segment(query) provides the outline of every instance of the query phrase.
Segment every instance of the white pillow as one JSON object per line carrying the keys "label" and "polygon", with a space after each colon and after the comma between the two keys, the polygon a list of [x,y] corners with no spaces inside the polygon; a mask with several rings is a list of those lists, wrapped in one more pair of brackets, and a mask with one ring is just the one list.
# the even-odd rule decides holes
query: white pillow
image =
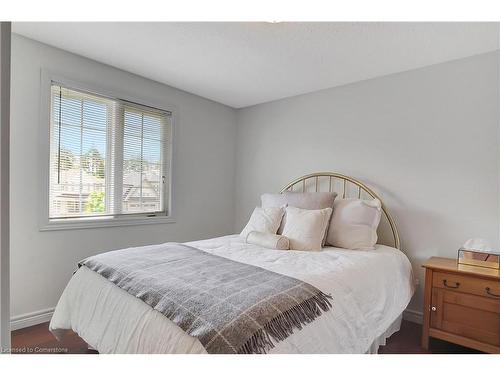
{"label": "white pillow", "polygon": [[286,237],[281,235],[275,234],[253,231],[247,234],[246,243],[253,244],[263,247],[272,249],[281,250],[289,250],[289,239]]}
{"label": "white pillow", "polygon": [[329,223],[332,212],[332,208],[327,208],[316,210],[307,210],[289,206],[286,209],[286,218],[287,218],[282,235],[289,239],[291,250],[321,250],[322,246],[322,242]]}
{"label": "white pillow", "polygon": [[253,212],[251,216],[249,221],[243,230],[240,235],[245,239],[250,232],[255,231],[267,233],[276,234],[281,222],[283,216],[285,211],[285,207],[268,207],[264,208],[260,207],[256,207]]}
{"label": "white pillow", "polygon": [[[267,193],[261,195],[261,207],[273,207],[290,206],[303,209],[314,210],[328,208],[332,208],[335,199],[338,194],[334,192],[291,192],[287,191],[279,194]],[[286,222],[286,214],[282,221],[277,233],[282,234],[284,226]],[[323,245],[325,244],[326,240],[326,232],[323,241]]]}
{"label": "white pillow", "polygon": [[352,199],[338,199],[334,201],[333,212],[327,236],[327,244],[335,247],[339,247],[348,249],[369,250],[373,250],[378,238],[377,234],[377,230],[381,217],[381,202],[377,199],[372,200]]}

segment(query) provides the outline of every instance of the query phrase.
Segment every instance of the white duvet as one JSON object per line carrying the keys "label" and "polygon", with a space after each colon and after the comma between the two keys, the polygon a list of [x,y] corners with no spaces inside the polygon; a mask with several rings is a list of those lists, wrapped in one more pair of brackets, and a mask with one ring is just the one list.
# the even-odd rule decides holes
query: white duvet
{"label": "white duvet", "polygon": [[[408,304],[414,291],[411,265],[405,255],[399,250],[381,245],[370,251],[351,250],[329,247],[317,252],[271,250],[246,243],[237,235],[186,243],[192,246],[210,253],[300,279],[333,296],[333,308],[283,341],[277,343],[270,353],[364,353],[370,351],[373,342],[390,330]],[[187,334],[162,314],[86,267],[81,267],[70,280],[59,301],[50,324],[50,329],[56,336],[68,329],[75,331],[92,347],[102,353],[206,353],[200,342]]]}

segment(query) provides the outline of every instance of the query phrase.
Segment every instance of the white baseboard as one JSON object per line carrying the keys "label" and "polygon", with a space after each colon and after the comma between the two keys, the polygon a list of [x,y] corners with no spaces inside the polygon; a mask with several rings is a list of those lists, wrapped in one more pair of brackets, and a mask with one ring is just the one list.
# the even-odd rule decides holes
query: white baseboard
{"label": "white baseboard", "polygon": [[11,331],[31,326],[50,321],[54,311],[54,308],[50,308],[41,310],[30,313],[15,316],[11,318]]}
{"label": "white baseboard", "polygon": [[419,324],[422,324],[423,318],[423,313],[419,311],[408,309],[406,309],[403,313],[403,319],[405,320]]}

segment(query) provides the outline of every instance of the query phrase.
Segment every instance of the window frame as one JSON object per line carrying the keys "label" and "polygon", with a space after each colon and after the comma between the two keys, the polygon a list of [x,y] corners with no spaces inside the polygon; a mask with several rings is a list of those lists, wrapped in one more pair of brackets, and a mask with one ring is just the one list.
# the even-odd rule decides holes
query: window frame
{"label": "window frame", "polygon": [[[99,85],[79,82],[41,68],[40,93],[40,115],[39,138],[39,179],[40,183],[39,190],[39,231],[111,227],[135,225],[154,224],[174,223],[172,192],[173,170],[172,166],[174,129],[176,109],[174,105],[168,105],[143,98],[139,99],[115,90],[107,89]],[[49,209],[50,199],[50,142],[51,86],[53,82],[71,89],[83,91],[105,97],[118,99],[125,102],[129,102],[133,106],[154,108],[161,111],[170,112],[170,136],[166,142],[167,149],[163,155],[168,159],[164,167],[167,174],[168,180],[164,187],[164,192],[161,198],[165,200],[168,214],[151,216],[151,213],[142,213],[113,216],[112,215],[74,218],[50,219]]]}

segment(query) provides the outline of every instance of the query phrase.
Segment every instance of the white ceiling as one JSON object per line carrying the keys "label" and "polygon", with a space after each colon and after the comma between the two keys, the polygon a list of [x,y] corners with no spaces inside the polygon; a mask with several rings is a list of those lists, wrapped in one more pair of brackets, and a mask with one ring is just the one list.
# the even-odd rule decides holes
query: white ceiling
{"label": "white ceiling", "polygon": [[499,49],[499,23],[249,23],[33,23],[14,23],[13,32],[175,87],[236,108],[243,107],[429,65]]}

